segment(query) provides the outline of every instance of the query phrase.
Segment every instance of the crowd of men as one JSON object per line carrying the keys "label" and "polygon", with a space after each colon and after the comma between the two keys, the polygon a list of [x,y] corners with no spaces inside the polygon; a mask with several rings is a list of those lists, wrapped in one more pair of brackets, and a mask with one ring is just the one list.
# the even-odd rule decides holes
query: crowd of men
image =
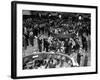
{"label": "crowd of men", "polygon": [[[42,52],[51,52],[65,54],[69,56],[74,58],[74,60],[78,65],[76,66],[86,66],[90,65],[90,60],[89,62],[90,54],[90,45],[91,39],[90,41],[91,34],[91,30],[90,26],[91,26],[90,14],[87,15],[90,17],[85,16],[85,15],[80,13],[80,14],[76,14],[72,13],[70,13],[75,15],[73,16],[67,16],[67,18],[66,20],[62,14],[58,15],[58,14],[54,16],[51,14],[53,14],[52,12],[50,13],[42,16],[42,13],[37,13],[40,16],[34,17],[30,17],[23,19],[23,50],[27,50],[27,48],[30,44],[33,48],[34,46],[34,52],[41,52],[42,55]],[[59,59],[51,57],[50,58],[46,57],[48,58],[40,60],[32,60],[34,61],[38,61],[34,63],[36,64],[41,65],[39,64],[45,65],[45,69],[47,64],[45,60],[49,60],[49,62],[48,63],[53,65],[53,62],[56,63],[56,66],[58,61],[60,65],[60,62],[63,63],[63,61],[60,57]],[[69,63],[70,60],[69,60],[65,63],[70,64],[70,66],[73,66],[70,61]],[[44,17],[46,16],[51,16],[48,18]],[[64,59],[66,62],[66,57]],[[37,68],[35,65],[33,68],[35,67]],[[53,66],[54,68],[55,66],[55,65]],[[25,14],[24,17],[26,16]],[[74,19],[76,18],[77,20]],[[75,58],[76,55],[76,60]],[[40,66],[37,67],[39,68]],[[81,16],[79,15],[81,14]],[[41,14],[41,17],[40,15]]]}

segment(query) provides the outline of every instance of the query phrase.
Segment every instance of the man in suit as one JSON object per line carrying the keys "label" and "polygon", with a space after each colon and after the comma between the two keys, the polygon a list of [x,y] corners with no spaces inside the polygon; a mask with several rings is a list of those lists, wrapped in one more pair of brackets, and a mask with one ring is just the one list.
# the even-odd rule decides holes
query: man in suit
{"label": "man in suit", "polygon": [[44,39],[44,50],[45,48],[47,53],[48,52],[49,44],[48,40],[46,39]]}
{"label": "man in suit", "polygon": [[42,39],[38,38],[38,43],[39,47],[38,45],[39,49],[39,52],[43,51],[42,50]]}
{"label": "man in suit", "polygon": [[66,39],[64,44],[65,50],[65,54],[68,54],[68,47],[69,47],[68,43],[68,39]]}

